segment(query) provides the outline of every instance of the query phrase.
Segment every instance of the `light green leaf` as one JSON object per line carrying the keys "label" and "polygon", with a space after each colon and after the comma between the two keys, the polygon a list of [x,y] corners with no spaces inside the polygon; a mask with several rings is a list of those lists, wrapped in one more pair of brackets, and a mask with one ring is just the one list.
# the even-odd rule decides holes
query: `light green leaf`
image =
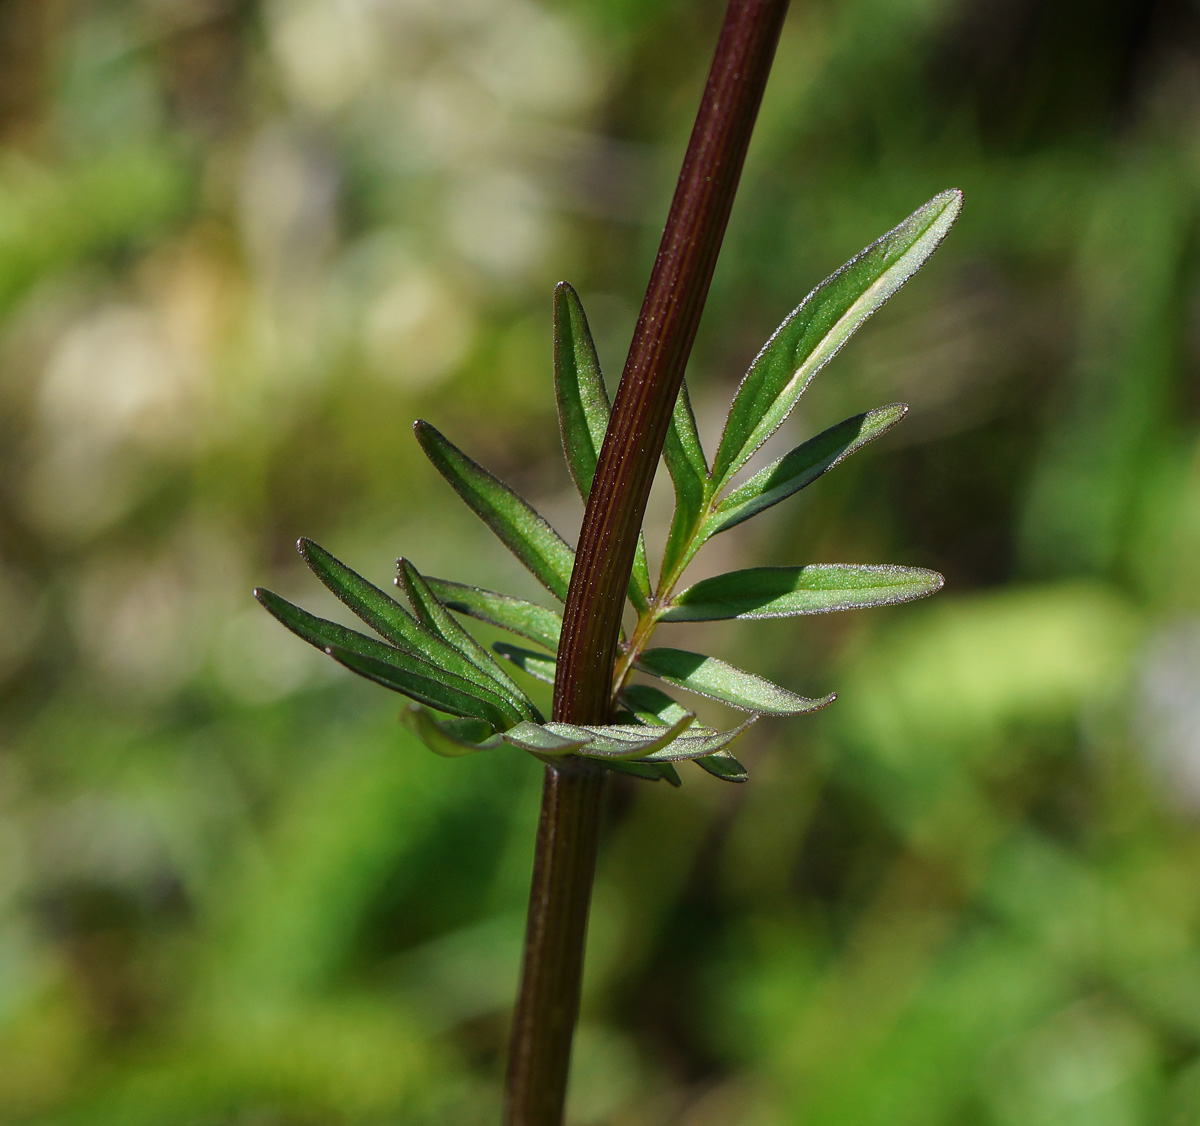
{"label": "light green leaf", "polygon": [[962,206],[962,192],[953,190],[941,193],[822,282],[783,323],[755,359],[735,396],[715,458],[711,477],[718,493],[744,462],[782,424],[811,379],[829,361],[859,327],[928,259],[952,226]]}
{"label": "light green leaf", "polygon": [[502,737],[494,733],[490,725],[480,720],[472,719],[440,720],[421,705],[410,705],[401,713],[401,719],[405,726],[432,751],[444,757],[457,757],[494,749],[503,745]]}
{"label": "light green leaf", "polygon": [[574,728],[569,725],[553,725],[555,729],[551,730],[549,726],[530,723],[522,723],[503,733],[504,740],[512,745],[537,754],[561,755],[576,751],[587,744],[592,738],[589,732]]}
{"label": "light green leaf", "polygon": [[576,291],[567,282],[559,282],[554,295],[554,357],[555,387],[562,444],[569,469],[581,498],[587,500],[608,423],[611,405],[587,319]]}
{"label": "light green leaf", "polygon": [[756,474],[724,498],[705,522],[699,538],[703,540],[731,528],[804,488],[857,450],[894,427],[904,416],[909,408],[904,404],[895,404],[854,416],[828,429],[794,449]]}
{"label": "light green leaf", "polygon": [[399,571],[397,582],[402,585],[417,617],[426,628],[437,635],[453,649],[457,660],[450,666],[452,670],[470,680],[480,683],[508,699],[524,718],[540,721],[542,717],[524,692],[485,649],[467,632],[438,600],[424,578],[407,559],[402,558],[396,561]]}
{"label": "light green leaf", "polygon": [[653,762],[664,761],[681,761],[706,759],[721,752],[743,735],[748,728],[757,721],[759,715],[753,714],[737,728],[724,732],[715,732],[708,729],[693,729],[682,734],[666,747],[646,757],[643,761]]}
{"label": "light green leaf", "polygon": [[686,712],[676,723],[668,727],[646,727],[630,725],[574,725],[559,723],[544,724],[546,730],[567,739],[582,739],[585,735],[589,738],[574,752],[587,758],[639,760],[667,747],[694,722],[695,716]]}
{"label": "light green leaf", "polygon": [[496,652],[531,676],[548,684],[553,684],[555,679],[556,663],[555,659],[536,652],[501,642],[494,642],[493,647]]}
{"label": "light green leaf", "polygon": [[426,580],[437,599],[450,609],[525,637],[544,646],[552,652],[556,651],[562,627],[562,617],[555,611],[513,596],[428,576]]}
{"label": "light green leaf", "polygon": [[482,468],[425,421],[418,421],[414,427],[418,441],[433,464],[464,500],[513,553],[556,598],[565,602],[574,560],[574,551],[535,510],[508,486]]}
{"label": "light green leaf", "polygon": [[906,602],[932,594],[941,588],[945,579],[932,570],[889,565],[812,564],[800,567],[763,567],[731,572],[701,581],[677,595],[660,620],[671,622],[713,620],[733,618],[757,619],[829,612]]}
{"label": "light green leaf", "polygon": [[648,609],[652,595],[644,537],[643,532],[639,533],[628,593],[631,602],[636,610],[641,613]]}
{"label": "light green leaf", "polygon": [[685,382],[681,385],[664,445],[663,455],[674,486],[675,508],[664,552],[662,571],[664,577],[673,574],[694,539],[704,505],[707,499],[708,472]]}
{"label": "light green leaf", "polygon": [[635,667],[677,686],[750,712],[777,715],[798,715],[824,707],[834,699],[833,695],[817,700],[801,697],[763,678],[741,670],[718,659],[677,649],[659,648],[644,651],[635,662]]}

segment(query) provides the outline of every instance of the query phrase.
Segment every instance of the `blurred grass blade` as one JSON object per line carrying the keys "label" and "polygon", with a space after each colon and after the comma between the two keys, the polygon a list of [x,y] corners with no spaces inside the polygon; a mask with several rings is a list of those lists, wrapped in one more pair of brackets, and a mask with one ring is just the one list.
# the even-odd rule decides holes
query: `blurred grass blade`
{"label": "blurred grass blade", "polygon": [[828,429],[794,449],[756,474],[732,492],[718,505],[701,529],[701,538],[705,539],[731,528],[804,488],[850,455],[895,426],[907,412],[906,404],[895,404],[854,416]]}
{"label": "blurred grass blade", "polygon": [[731,754],[725,749],[712,754],[698,757],[693,760],[696,764],[711,774],[725,781],[741,783],[747,781],[749,776],[745,767]]}
{"label": "blurred grass blade", "polygon": [[676,400],[662,453],[674,486],[675,508],[664,552],[662,567],[663,577],[672,574],[691,546],[707,496],[708,469],[700,441],[685,382]]}
{"label": "blurred grass blade", "polygon": [[442,579],[427,577],[426,582],[441,603],[452,610],[517,634],[542,645],[552,652],[557,650],[562,624],[562,617],[555,611],[509,595]]}
{"label": "blurred grass blade", "polygon": [[611,405],[585,313],[576,291],[567,282],[560,282],[554,293],[554,357],[555,387],[562,444],[567,464],[581,498],[587,501],[608,423]]}
{"label": "blurred grass blade", "polygon": [[529,504],[505,484],[477,464],[426,422],[418,421],[414,427],[418,441],[433,464],[464,500],[513,553],[556,598],[565,602],[574,560],[574,551]]}
{"label": "blurred grass blade", "polygon": [[798,715],[824,707],[834,699],[833,695],[817,700],[801,697],[766,679],[739,669],[715,658],[676,649],[658,648],[644,651],[635,662],[635,667],[677,686],[750,712],[777,715]]}
{"label": "blurred grass blade", "polygon": [[639,720],[644,723],[670,726],[688,711],[665,693],[653,686],[642,684],[630,684],[623,689],[621,695],[622,700]]}
{"label": "blurred grass blade", "polygon": [[482,678],[486,687],[492,688],[518,708],[523,718],[540,721],[542,717],[524,692],[491,655],[468,633],[439,601],[417,569],[406,559],[402,558],[397,561],[399,572],[397,580],[403,587],[417,617],[425,627],[443,639],[454,651],[459,660],[451,669],[469,680],[478,682]]}
{"label": "blurred grass blade", "polygon": [[682,781],[676,768],[671,762],[655,762],[612,760],[606,760],[605,764],[608,769],[650,781],[662,780],[675,788],[681,788]]}
{"label": "blurred grass blade", "polygon": [[[582,500],[586,503],[608,424],[611,405],[585,312],[574,288],[564,281],[556,287],[554,302],[554,353],[555,385],[561,440],[570,473]],[[629,596],[636,609],[643,612],[650,603],[651,589],[643,539],[639,537],[638,549],[630,581]]]}
{"label": "blurred grass blade", "polygon": [[326,646],[326,652],[345,667],[373,681],[436,709],[454,715],[484,720],[495,729],[504,730],[520,719],[513,715],[514,709],[506,701],[487,699],[483,689],[444,670],[427,666],[420,671],[355,653],[339,646]]}
{"label": "blurred grass blade", "polygon": [[675,597],[660,620],[671,622],[713,620],[733,618],[754,619],[821,613],[899,603],[927,596],[939,590],[945,581],[939,573],[927,569],[888,565],[814,564],[798,567],[763,567],[731,572],[698,582]]}
{"label": "blurred grass blade", "polygon": [[441,721],[421,705],[410,705],[401,713],[401,718],[406,727],[431,750],[444,757],[459,757],[497,748],[503,745],[502,737],[494,733],[490,725],[480,720],[466,719]]}
{"label": "blurred grass blade", "polygon": [[534,678],[552,685],[555,678],[556,660],[539,653],[501,642],[497,642],[492,645],[496,652]]}
{"label": "blurred grass blade", "polygon": [[854,332],[926,261],[951,228],[962,206],[962,194],[955,189],[938,195],[843,266],[813,290],[779,328],[753,362],[734,399],[715,458],[712,475],[715,489],[719,492],[735,472],[784,421],[812,377],[836,354]]}

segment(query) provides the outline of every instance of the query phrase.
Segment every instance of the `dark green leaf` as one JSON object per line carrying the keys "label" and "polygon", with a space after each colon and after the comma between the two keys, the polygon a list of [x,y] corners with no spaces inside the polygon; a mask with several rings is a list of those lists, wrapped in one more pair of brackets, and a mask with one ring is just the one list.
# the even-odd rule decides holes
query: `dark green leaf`
{"label": "dark green leaf", "polygon": [[743,782],[748,780],[748,773],[743,765],[731,754],[723,750],[710,755],[698,757],[693,760],[696,764],[715,776],[729,782]]}
{"label": "dark green leaf", "polygon": [[635,662],[636,668],[693,692],[718,700],[745,711],[777,715],[791,715],[802,714],[825,706],[835,698],[831,695],[819,700],[808,699],[797,695],[763,678],[739,669],[715,658],[676,649],[658,648],[644,651]]}
{"label": "dark green leaf", "polygon": [[576,291],[567,282],[559,282],[554,295],[554,362],[556,395],[562,444],[570,472],[581,498],[586,502],[591,486],[610,415],[610,402],[586,316]]}
{"label": "dark green leaf", "polygon": [[813,564],[801,567],[764,567],[732,572],[703,580],[676,596],[660,620],[677,622],[734,618],[753,619],[819,613],[899,603],[930,595],[941,588],[943,576],[927,569],[885,565]]}
{"label": "dark green leaf", "polygon": [[607,769],[651,781],[663,780],[673,787],[678,788],[683,784],[675,766],[669,762],[656,762],[626,761],[609,759],[604,761]]}
{"label": "dark green leaf", "polygon": [[722,500],[702,527],[701,538],[705,539],[731,528],[802,489],[857,450],[888,431],[904,417],[908,408],[903,404],[895,404],[852,417],[830,428],[794,449],[756,474]]}
{"label": "dark green leaf", "polygon": [[[432,636],[397,602],[312,541],[302,537],[298,542],[299,553],[320,581],[362,620],[393,644],[418,656],[425,656]],[[435,645],[442,644],[433,638]]]}
{"label": "dark green leaf", "polygon": [[428,630],[436,634],[453,649],[457,659],[451,666],[451,670],[504,696],[518,709],[523,718],[540,721],[541,717],[527,696],[495,660],[457,621],[439,601],[423,577],[408,560],[402,558],[397,561],[399,572],[397,581],[402,585],[417,617]]}
{"label": "dark green leaf", "polygon": [[544,646],[552,652],[556,652],[562,626],[562,618],[557,612],[533,603],[501,593],[436,578],[426,578],[429,586],[438,599],[450,609],[520,635]]}
{"label": "dark green leaf", "polygon": [[411,705],[401,713],[402,722],[431,750],[444,757],[458,757],[496,748],[503,745],[502,737],[494,733],[490,725],[483,721],[475,719],[440,720],[420,705]]}
{"label": "dark green leaf", "polygon": [[822,282],[782,324],[753,362],[734,399],[714,461],[712,476],[715,488],[720,491],[736,471],[784,421],[812,377],[833,357],[860,325],[890,297],[922,265],[947,234],[962,206],[961,192],[951,190],[937,196]]}
{"label": "dark green leaf", "polygon": [[412,664],[404,666],[361,655],[338,646],[327,646],[325,651],[345,667],[390,689],[436,709],[454,715],[481,719],[502,731],[516,721],[511,705],[497,697],[489,698],[485,690],[444,670],[427,666],[416,672]]}
{"label": "dark green leaf", "polygon": [[534,678],[549,684],[555,683],[556,660],[536,652],[496,641],[493,645],[495,651]]}
{"label": "dark green leaf", "polygon": [[418,441],[433,464],[464,500],[514,554],[555,597],[565,602],[574,560],[574,551],[530,505],[505,484],[477,464],[426,422],[418,421],[414,427]]}
{"label": "dark green leaf", "polygon": [[707,498],[708,469],[699,438],[686,384],[682,384],[677,398],[664,446],[663,455],[674,486],[675,508],[664,552],[662,571],[664,577],[672,575],[686,556],[695,536],[703,508]]}

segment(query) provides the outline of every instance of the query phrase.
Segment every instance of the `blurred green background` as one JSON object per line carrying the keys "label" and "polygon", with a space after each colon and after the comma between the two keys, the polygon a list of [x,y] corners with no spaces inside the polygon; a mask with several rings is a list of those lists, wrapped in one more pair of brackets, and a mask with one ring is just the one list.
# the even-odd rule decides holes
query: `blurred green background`
{"label": "blurred green background", "polygon": [[[580,288],[615,383],[720,21],[717,0],[0,0],[0,1122],[171,1126],[494,1125],[529,874],[541,768],[516,752],[439,761],[400,730],[399,699],[354,678],[286,634],[249,597],[260,581],[321,612],[338,613],[292,549],[307,534],[382,585],[401,551],[425,571],[537,597],[537,588],[422,461],[408,425],[423,415],[529,496],[572,539],[580,513],[558,451],[550,378],[550,289],[563,276]],[[662,633],[838,703],[814,718],[760,724],[739,751],[753,778],[735,788],[688,768],[682,792],[619,778],[610,790],[571,1103],[574,1126],[1190,1126],[1200,1119],[1200,12],[1186,0],[795,0],[689,376],[710,451],[735,382],[771,330],[818,280],[943,187],[965,189],[965,215],[937,257],[820,377],[785,430],[793,442],[849,414],[899,399],[913,406],[903,426],[790,503],[706,548],[696,570],[817,561],[911,563],[944,571],[946,591],[914,607]],[[669,515],[665,490],[651,503],[651,543]]]}

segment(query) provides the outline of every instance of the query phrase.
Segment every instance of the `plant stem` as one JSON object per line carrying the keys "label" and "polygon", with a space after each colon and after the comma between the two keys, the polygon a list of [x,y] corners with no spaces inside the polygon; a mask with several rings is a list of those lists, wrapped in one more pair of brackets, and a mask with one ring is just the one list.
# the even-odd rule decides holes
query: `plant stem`
{"label": "plant stem", "polygon": [[[559,648],[553,712],[555,720],[583,724],[608,722],[612,708],[612,682],[623,606],[648,495],[703,308],[788,3],[784,0],[730,0],[698,113],[609,422],[580,533]],[[596,860],[604,770],[570,762],[546,768],[521,981],[510,1048],[504,1121],[510,1126],[559,1126],[564,1108],[571,1041],[579,1005],[588,907]]]}

